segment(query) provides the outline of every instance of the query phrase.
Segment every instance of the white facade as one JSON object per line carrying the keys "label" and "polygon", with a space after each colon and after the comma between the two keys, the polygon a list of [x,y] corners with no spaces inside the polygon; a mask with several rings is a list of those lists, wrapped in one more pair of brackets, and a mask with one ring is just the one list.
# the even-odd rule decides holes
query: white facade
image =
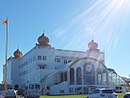
{"label": "white facade", "polygon": [[49,39],[44,34],[38,38],[38,40],[39,44],[35,44],[37,45],[27,53],[26,54],[22,56],[22,54],[19,50],[15,51],[14,56],[14,57],[9,59],[8,62],[8,84],[13,85],[11,86],[18,85],[21,87],[25,87],[27,84],[32,83],[40,83],[41,85],[41,89],[42,94],[70,94],[85,93],[88,91],[88,87],[108,87],[114,85],[116,85],[116,83],[112,82],[109,81],[109,71],[105,65],[104,64],[104,52],[100,52],[100,51],[101,50],[97,49],[98,45],[93,39],[88,45],[89,49],[86,51],[76,51],[68,50],[56,49],[50,45],[47,43],[49,43]]}

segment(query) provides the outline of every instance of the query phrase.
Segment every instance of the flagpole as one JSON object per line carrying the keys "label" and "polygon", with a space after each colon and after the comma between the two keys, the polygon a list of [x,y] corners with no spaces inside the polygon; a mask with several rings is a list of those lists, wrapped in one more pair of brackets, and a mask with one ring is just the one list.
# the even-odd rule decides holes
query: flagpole
{"label": "flagpole", "polygon": [[6,22],[7,20],[6,27],[6,44],[5,57],[5,79],[4,88],[6,91],[8,87],[7,86],[7,77],[8,67],[7,69],[8,65],[8,59],[7,61],[8,56],[7,58],[8,52],[8,17],[7,19]]}

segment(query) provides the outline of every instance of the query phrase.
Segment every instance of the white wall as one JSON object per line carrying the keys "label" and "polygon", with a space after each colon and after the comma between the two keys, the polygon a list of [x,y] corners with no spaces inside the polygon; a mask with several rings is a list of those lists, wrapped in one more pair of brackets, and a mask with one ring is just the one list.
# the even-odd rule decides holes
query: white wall
{"label": "white wall", "polygon": [[[50,88],[50,94],[54,95],[52,94],[56,95],[63,94],[68,94],[69,93],[69,89],[68,82],[62,82],[61,84],[55,85],[54,86]],[[64,90],[64,93],[60,93],[61,90]]]}

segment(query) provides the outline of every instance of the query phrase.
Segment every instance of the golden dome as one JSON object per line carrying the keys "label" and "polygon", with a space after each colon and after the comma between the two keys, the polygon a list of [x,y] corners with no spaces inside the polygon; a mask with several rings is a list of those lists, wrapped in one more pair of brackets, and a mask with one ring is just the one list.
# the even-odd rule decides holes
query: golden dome
{"label": "golden dome", "polygon": [[98,46],[99,45],[95,42],[93,41],[95,40],[91,40],[91,42],[89,42],[88,46],[89,50],[97,50]]}
{"label": "golden dome", "polygon": [[44,35],[44,32],[38,39],[39,46],[40,45],[48,45],[49,41],[49,38]]}
{"label": "golden dome", "polygon": [[14,57],[17,58],[21,58],[23,54],[22,53],[18,48],[14,53]]}

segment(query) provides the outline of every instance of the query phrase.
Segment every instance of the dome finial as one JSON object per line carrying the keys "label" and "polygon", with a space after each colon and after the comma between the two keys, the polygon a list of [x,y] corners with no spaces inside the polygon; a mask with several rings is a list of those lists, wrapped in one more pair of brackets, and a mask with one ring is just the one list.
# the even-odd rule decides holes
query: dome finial
{"label": "dome finial", "polygon": [[21,58],[23,54],[22,53],[19,49],[19,47],[14,53],[14,57],[17,58],[21,59],[19,58]]}
{"label": "dome finial", "polygon": [[51,46],[49,43],[49,38],[45,35],[44,30],[43,28],[43,33],[38,39],[38,44],[35,45],[46,46]]}
{"label": "dome finial", "polygon": [[45,29],[43,29],[43,34],[41,35],[45,36]]}
{"label": "dome finial", "polygon": [[91,42],[89,42],[88,46],[89,50],[95,50],[93,51],[98,50],[100,50],[96,48],[98,48],[98,43],[97,43],[93,40],[93,36]]}

